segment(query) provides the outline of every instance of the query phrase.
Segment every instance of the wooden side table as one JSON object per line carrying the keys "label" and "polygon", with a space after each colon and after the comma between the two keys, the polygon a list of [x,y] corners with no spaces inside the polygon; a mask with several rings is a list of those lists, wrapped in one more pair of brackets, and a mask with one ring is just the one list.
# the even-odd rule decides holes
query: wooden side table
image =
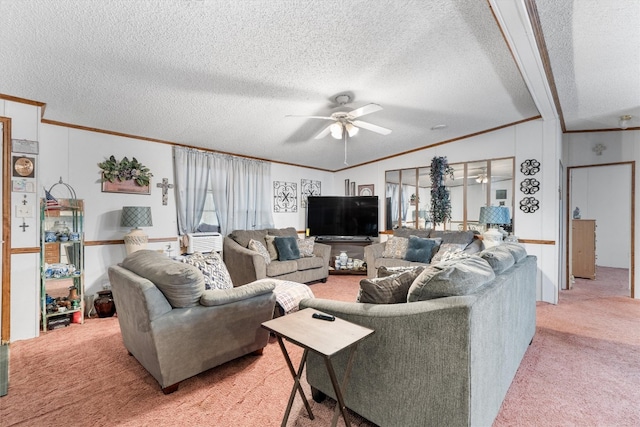
{"label": "wooden side table", "polygon": [[[307,358],[309,350],[323,357],[337,399],[337,403],[332,422],[332,426],[336,427],[338,416],[341,411],[346,426],[350,426],[343,395],[343,391],[346,387],[354,357],[359,342],[375,332],[374,330],[337,318],[333,321],[329,321],[313,318],[312,314],[321,312],[309,308],[262,323],[262,326],[275,334],[290,371],[294,379],[294,383],[281,426],[285,427],[292,407],[296,392],[299,392],[310,418],[314,419],[312,412],[301,385],[300,380]],[[351,348],[345,373],[341,384],[339,384],[330,358],[340,351],[347,348]],[[297,373],[284,345],[283,338],[290,342],[303,348],[304,352]]]}

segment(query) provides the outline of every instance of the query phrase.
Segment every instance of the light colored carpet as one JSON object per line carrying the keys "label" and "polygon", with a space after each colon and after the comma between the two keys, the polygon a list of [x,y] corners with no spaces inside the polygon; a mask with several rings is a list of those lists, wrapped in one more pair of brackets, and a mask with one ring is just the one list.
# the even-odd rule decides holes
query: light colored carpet
{"label": "light colored carpet", "polygon": [[[280,424],[293,382],[277,343],[270,343],[262,356],[245,356],[182,382],[178,391],[165,396],[155,381],[123,347],[116,318],[88,320],[84,325],[74,325],[48,333],[36,339],[12,343],[10,351],[9,395],[0,398],[0,426],[83,426],[87,425],[152,426],[200,425],[223,426],[276,426]],[[628,295],[627,282],[619,286],[620,278],[608,282],[606,272],[599,269],[597,281],[577,281],[573,290],[561,292],[560,305],[538,304],[538,328],[533,343],[528,350],[495,422],[494,426],[640,426],[640,327],[640,302],[620,295]],[[355,300],[360,276],[331,276],[327,282],[310,285],[316,297],[350,301]],[[297,396],[288,426],[329,426],[335,403],[329,399],[321,404],[310,401],[316,420],[309,420],[300,400]],[[288,345],[295,366],[299,361],[303,351],[292,345]],[[365,427],[373,425],[356,417],[352,425]],[[310,400],[309,386],[304,381],[303,386]]]}

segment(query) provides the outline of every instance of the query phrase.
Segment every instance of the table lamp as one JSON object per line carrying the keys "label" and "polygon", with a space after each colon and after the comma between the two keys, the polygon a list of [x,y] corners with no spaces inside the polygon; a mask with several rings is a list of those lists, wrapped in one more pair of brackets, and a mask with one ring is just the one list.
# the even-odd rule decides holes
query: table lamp
{"label": "table lamp", "polygon": [[491,228],[490,225],[495,225],[510,224],[510,216],[508,208],[503,206],[487,206],[481,207],[479,221],[479,222],[487,225],[487,229],[483,235],[483,242],[486,248],[492,247],[500,244],[503,238],[503,234],[497,228]]}
{"label": "table lamp", "polygon": [[121,224],[122,227],[132,227],[131,231],[124,236],[125,248],[128,255],[136,251],[146,248],[148,241],[148,237],[140,227],[150,227],[152,225],[151,207],[130,206],[124,206],[122,209]]}

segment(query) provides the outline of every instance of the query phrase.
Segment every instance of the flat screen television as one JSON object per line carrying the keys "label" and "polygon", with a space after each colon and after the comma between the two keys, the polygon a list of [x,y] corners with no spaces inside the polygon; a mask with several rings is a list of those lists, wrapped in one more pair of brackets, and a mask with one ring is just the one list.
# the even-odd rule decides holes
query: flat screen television
{"label": "flat screen television", "polygon": [[378,225],[379,209],[377,196],[309,196],[307,204],[307,227],[311,236],[329,238],[352,237],[378,237]]}

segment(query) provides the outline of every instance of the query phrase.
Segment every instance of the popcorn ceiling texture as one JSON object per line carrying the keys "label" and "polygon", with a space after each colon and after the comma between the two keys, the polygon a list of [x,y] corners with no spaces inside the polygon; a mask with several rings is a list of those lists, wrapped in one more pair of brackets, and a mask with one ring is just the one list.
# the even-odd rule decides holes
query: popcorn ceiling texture
{"label": "popcorn ceiling texture", "polygon": [[[320,141],[312,139],[328,122],[321,120],[285,117],[289,115],[329,115],[336,110],[335,95],[349,90],[354,97],[350,110],[375,101],[385,108],[361,119],[394,130],[386,137],[364,130],[348,142],[350,164],[357,164],[537,116],[537,110],[487,1],[366,1],[362,0],[260,1],[70,1],[0,0],[2,12],[0,16],[0,93],[47,103],[45,119],[330,170],[344,168],[342,143],[328,137]],[[568,1],[565,6],[548,6],[559,13],[571,7]],[[448,127],[435,133],[429,128],[444,122]],[[561,34],[564,41],[572,34]]]}

